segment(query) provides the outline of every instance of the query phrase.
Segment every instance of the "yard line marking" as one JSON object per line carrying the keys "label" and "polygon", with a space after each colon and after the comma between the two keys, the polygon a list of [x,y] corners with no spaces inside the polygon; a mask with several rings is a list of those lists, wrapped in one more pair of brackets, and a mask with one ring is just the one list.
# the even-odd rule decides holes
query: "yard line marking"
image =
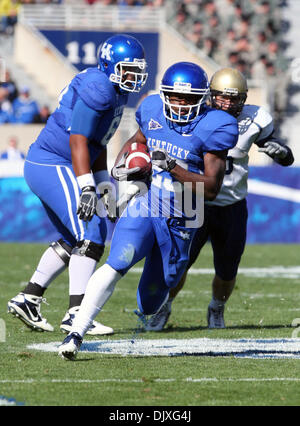
{"label": "yard line marking", "polygon": [[[300,279],[300,266],[286,266],[288,267],[280,266],[273,266],[271,267],[265,267],[259,268],[255,267],[251,268],[242,267],[238,269],[238,274],[243,275],[250,277],[257,278],[257,277],[261,278],[265,277],[276,278],[280,279],[283,278]],[[208,275],[215,274],[215,270],[212,268],[189,268],[189,275]],[[129,269],[129,273],[142,273],[143,268],[138,267]]]}
{"label": "yard line marking", "polygon": [[[103,355],[112,354],[124,356],[166,356],[170,357],[187,356],[210,356],[217,357],[234,356],[240,358],[267,359],[300,359],[300,338],[277,338],[255,339],[222,339],[200,338],[194,338],[192,339],[137,339],[134,341],[128,339],[114,340],[98,340],[86,341],[82,344],[80,353],[99,353]],[[49,343],[31,344],[26,348],[48,352],[57,352],[60,342],[51,342]]]}
{"label": "yard line marking", "polygon": [[[223,378],[212,377],[194,378],[189,377],[181,379],[173,378],[169,378],[161,379],[163,378],[149,379],[152,381],[158,383],[176,382],[185,383],[217,382],[300,382],[300,378],[281,377],[261,378]],[[106,379],[40,379],[8,380],[10,379],[0,380],[0,384],[39,384],[56,383],[60,384],[69,383],[75,384],[86,383],[92,384],[109,383],[144,383],[148,380],[138,379],[121,379],[110,378]]]}

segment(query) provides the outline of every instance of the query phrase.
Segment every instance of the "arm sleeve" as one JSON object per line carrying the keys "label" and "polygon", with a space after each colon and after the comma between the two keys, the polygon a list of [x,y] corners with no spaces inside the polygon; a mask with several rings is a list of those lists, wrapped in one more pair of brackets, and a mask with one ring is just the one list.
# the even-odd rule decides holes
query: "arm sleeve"
{"label": "arm sleeve", "polygon": [[136,120],[136,121],[141,129],[142,125],[141,112],[141,105],[140,105],[135,114]]}
{"label": "arm sleeve", "polygon": [[83,135],[89,139],[93,134],[96,128],[100,118],[102,114],[89,107],[80,99],[79,99],[74,106],[72,116],[70,134],[78,134]]}
{"label": "arm sleeve", "polygon": [[101,76],[98,76],[98,80],[94,81],[88,80],[83,83],[78,90],[78,93],[81,99],[91,108],[98,111],[104,111],[112,108],[112,102],[114,95],[112,91],[113,89],[107,85]]}

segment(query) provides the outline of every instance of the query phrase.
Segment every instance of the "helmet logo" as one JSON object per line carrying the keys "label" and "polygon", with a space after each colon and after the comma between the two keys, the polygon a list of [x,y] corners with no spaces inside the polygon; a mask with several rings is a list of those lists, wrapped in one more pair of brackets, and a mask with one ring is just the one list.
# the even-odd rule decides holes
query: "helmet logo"
{"label": "helmet logo", "polygon": [[112,45],[105,42],[102,47],[101,50],[101,58],[104,59],[104,58],[108,60],[109,62],[111,59],[111,51]]}
{"label": "helmet logo", "polygon": [[228,95],[237,96],[239,93],[238,89],[236,88],[224,88],[224,94]]}
{"label": "helmet logo", "polygon": [[180,82],[176,81],[175,83],[174,81],[174,89],[179,93],[190,93],[191,88],[191,84],[189,83],[184,82]]}

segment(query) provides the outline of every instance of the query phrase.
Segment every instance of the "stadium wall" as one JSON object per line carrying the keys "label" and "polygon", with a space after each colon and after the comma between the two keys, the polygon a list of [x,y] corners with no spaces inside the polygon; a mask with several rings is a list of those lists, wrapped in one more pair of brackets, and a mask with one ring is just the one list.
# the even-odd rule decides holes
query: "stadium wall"
{"label": "stadium wall", "polygon": [[57,99],[61,90],[71,81],[77,71],[41,34],[41,33],[31,26],[20,23],[16,25],[14,40],[14,57],[15,63],[21,65],[27,72],[45,91],[49,97]]}
{"label": "stadium wall", "polygon": [[[249,182],[248,208],[249,213],[247,239],[247,243],[300,243],[300,189],[300,168],[294,167],[285,168],[275,165],[270,167],[254,167],[250,169]],[[0,224],[0,242],[49,242],[54,240],[57,235],[45,212],[39,199],[31,192],[22,176],[14,177],[0,178],[0,201],[1,205]],[[108,230],[108,243],[114,226],[107,220]]]}

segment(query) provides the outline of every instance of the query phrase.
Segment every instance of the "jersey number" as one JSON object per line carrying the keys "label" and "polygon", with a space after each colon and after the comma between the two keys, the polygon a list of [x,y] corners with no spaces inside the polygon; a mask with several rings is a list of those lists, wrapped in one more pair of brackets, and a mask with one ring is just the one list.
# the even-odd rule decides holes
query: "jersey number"
{"label": "jersey number", "polygon": [[122,116],[123,115],[119,115],[117,116],[112,119],[110,126],[105,135],[102,139],[101,141],[101,145],[103,146],[107,145],[115,133],[120,123]]}
{"label": "jersey number", "polygon": [[156,175],[152,177],[152,184],[159,188],[160,189],[165,189],[166,191],[173,192],[177,192],[182,190],[182,187],[180,183],[178,182],[173,182],[171,178],[166,177],[160,174],[156,174]]}

